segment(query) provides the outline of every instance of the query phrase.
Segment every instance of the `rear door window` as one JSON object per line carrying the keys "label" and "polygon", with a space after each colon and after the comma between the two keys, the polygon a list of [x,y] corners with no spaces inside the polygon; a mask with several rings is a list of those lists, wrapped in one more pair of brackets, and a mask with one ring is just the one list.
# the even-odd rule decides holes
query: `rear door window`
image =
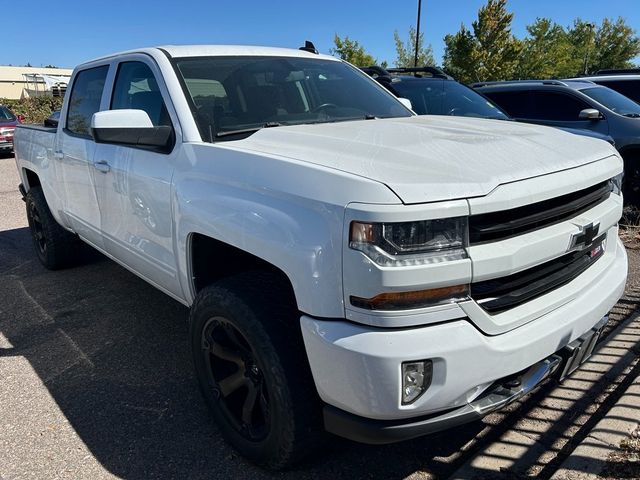
{"label": "rear door window", "polygon": [[90,138],[90,125],[93,114],[99,111],[101,99],[105,82],[109,67],[108,65],[92,68],[81,71],[76,74],[69,100],[67,117],[66,122],[66,129],[73,134]]}
{"label": "rear door window", "polygon": [[493,101],[503,110],[512,117],[519,118],[534,118],[533,115],[530,92],[526,90],[502,91],[482,90],[482,93]]}

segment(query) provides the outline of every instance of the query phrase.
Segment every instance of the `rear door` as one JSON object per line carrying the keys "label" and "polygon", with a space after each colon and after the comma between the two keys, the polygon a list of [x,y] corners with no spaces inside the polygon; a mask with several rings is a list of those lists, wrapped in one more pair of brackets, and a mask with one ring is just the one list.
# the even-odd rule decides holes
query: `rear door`
{"label": "rear door", "polygon": [[[171,180],[178,148],[174,147],[172,152],[162,151],[148,147],[137,147],[109,144],[98,144],[93,161],[101,168],[96,175],[96,192],[106,250],[111,254],[148,280],[172,294],[181,296],[173,245],[173,227],[171,205]],[[139,54],[124,57],[114,66],[115,72],[111,94],[106,109],[143,109],[149,116],[154,126],[171,125],[176,133],[177,118],[173,109],[169,110],[169,97],[158,68],[148,56]]]}
{"label": "rear door", "polygon": [[62,114],[61,120],[63,127],[57,137],[54,152],[55,165],[58,177],[61,182],[61,197],[63,198],[64,212],[73,228],[79,235],[98,248],[103,249],[104,245],[102,240],[99,210],[95,192],[93,159],[96,145],[91,136],[90,127],[92,115],[99,110],[103,101],[104,87],[109,70],[109,64],[95,66],[78,71],[73,80],[66,109]]}

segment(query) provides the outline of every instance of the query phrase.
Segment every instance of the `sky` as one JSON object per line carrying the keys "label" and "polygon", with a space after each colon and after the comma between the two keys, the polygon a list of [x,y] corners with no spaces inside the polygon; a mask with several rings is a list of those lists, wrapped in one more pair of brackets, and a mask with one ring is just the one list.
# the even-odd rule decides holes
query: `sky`
{"label": "sky", "polygon": [[[84,61],[110,53],[139,47],[172,44],[239,44],[298,47],[306,40],[312,40],[321,53],[329,53],[335,34],[357,40],[380,62],[386,60],[392,65],[395,58],[394,30],[407,39],[409,27],[416,22],[417,0],[378,0],[358,1],[336,0],[257,1],[251,0],[155,0],[112,0],[105,2],[70,0],[63,2],[33,0],[11,11],[10,20],[2,23],[4,46],[0,54],[0,65],[24,65],[43,66],[48,64],[71,68]],[[526,35],[525,27],[539,17],[548,17],[566,27],[577,17],[598,23],[605,17],[616,18],[621,15],[633,28],[640,31],[640,1],[633,0],[509,0],[508,9],[515,14],[512,31],[519,37]],[[444,47],[443,37],[458,30],[461,23],[469,26],[486,0],[422,0],[421,26],[426,42],[432,44],[436,61],[440,63]]]}

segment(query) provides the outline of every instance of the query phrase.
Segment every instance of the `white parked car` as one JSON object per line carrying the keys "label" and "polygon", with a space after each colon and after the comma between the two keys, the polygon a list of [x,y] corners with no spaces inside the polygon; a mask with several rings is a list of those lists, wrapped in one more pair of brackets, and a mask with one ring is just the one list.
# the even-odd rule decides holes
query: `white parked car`
{"label": "white parked car", "polygon": [[372,79],[346,62],[307,50],[233,46],[163,46],[115,54],[82,64],[73,73],[57,129],[19,125],[15,135],[16,160],[37,255],[46,267],[56,269],[72,264],[80,238],[191,309],[190,330],[195,366],[201,389],[225,438],[249,459],[272,468],[284,467],[308,452],[322,429],[361,442],[386,443],[415,437],[479,418],[524,395],[549,375],[565,376],[589,356],[609,311],[623,293],[627,270],[626,253],[619,240],[621,158],[609,143],[538,126],[460,117],[417,116]]}

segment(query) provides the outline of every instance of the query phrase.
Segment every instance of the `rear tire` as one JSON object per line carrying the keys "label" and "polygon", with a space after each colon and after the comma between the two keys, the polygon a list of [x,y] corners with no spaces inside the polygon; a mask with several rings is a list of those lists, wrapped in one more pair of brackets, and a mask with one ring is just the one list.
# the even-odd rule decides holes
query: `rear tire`
{"label": "rear tire", "polygon": [[322,429],[320,404],[304,350],[296,305],[290,297],[288,285],[283,285],[276,276],[259,272],[252,272],[224,279],[200,291],[192,307],[190,317],[190,334],[195,369],[201,391],[225,439],[244,456],[255,463],[274,470],[289,467],[311,451],[320,441]]}
{"label": "rear tire", "polygon": [[59,225],[51,213],[43,193],[41,187],[32,187],[26,195],[26,212],[35,250],[40,261],[47,269],[54,270],[66,268],[75,264],[76,259],[79,254],[79,249],[82,245],[80,240],[73,234],[69,232]]}

